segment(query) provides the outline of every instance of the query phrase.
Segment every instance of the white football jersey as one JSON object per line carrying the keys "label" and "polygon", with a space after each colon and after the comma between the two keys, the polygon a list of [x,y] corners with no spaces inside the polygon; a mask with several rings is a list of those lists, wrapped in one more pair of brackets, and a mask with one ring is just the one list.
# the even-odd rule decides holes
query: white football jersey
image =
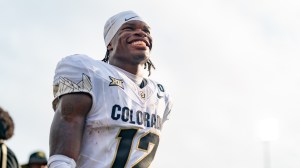
{"label": "white football jersey", "polygon": [[147,78],[147,84],[142,89],[117,68],[107,63],[93,59],[84,55],[73,55],[64,58],[59,62],[56,68],[54,80],[54,85],[56,89],[54,91],[54,100],[65,94],[77,92],[84,92],[90,94],[93,100],[93,105],[86,119],[86,124],[79,158],[77,162],[77,167],[92,168],[144,168],[149,167],[155,155],[158,145],[163,124],[168,118],[172,105],[168,94],[162,85]]}

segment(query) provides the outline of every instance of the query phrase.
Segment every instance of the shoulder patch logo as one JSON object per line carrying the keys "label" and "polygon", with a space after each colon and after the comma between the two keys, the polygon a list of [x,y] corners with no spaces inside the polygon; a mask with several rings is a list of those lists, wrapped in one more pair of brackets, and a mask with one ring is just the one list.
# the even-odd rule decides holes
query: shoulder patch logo
{"label": "shoulder patch logo", "polygon": [[117,79],[113,77],[109,76],[109,77],[111,80],[110,84],[108,85],[111,86],[117,86],[123,89],[124,89],[123,83],[124,83],[123,79]]}

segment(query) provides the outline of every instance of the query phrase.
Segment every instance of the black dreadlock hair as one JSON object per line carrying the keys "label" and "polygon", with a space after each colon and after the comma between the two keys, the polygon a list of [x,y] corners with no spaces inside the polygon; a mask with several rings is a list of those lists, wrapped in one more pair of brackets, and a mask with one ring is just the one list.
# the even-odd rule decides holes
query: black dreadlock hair
{"label": "black dreadlock hair", "polygon": [[[148,60],[145,64],[144,69],[148,68],[148,72],[149,72],[148,76],[152,75],[151,74],[151,68],[155,69],[155,67],[151,60],[149,58]],[[102,61],[108,63],[109,57],[109,52],[107,49],[107,51],[104,58],[103,57]]]}

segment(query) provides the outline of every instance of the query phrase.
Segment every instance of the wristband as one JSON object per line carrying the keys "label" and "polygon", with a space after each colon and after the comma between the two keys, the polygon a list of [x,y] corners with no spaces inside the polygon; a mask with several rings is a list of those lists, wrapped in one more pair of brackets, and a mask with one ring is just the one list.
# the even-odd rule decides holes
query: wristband
{"label": "wristband", "polygon": [[51,168],[75,168],[76,166],[76,162],[74,161],[75,160],[64,155],[53,155],[49,158],[48,163],[48,167]]}

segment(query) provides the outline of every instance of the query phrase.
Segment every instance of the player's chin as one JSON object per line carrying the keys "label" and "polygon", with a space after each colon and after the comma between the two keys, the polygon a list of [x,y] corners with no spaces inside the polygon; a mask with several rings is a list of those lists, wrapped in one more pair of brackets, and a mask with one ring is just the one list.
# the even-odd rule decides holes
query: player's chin
{"label": "player's chin", "polygon": [[150,56],[150,51],[148,50],[135,50],[131,52],[131,54],[140,58],[148,59]]}
{"label": "player's chin", "polygon": [[136,53],[132,54],[134,57],[135,62],[144,63],[146,63],[150,57],[150,53]]}

